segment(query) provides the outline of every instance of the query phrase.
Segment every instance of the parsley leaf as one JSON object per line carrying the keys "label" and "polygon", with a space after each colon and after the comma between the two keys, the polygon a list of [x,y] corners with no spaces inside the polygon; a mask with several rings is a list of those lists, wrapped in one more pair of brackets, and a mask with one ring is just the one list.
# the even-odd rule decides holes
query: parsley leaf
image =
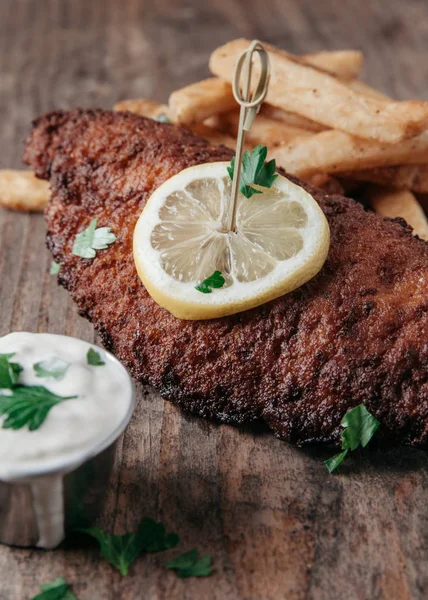
{"label": "parsley leaf", "polygon": [[342,426],[346,428],[342,435],[343,443],[342,445],[351,450],[355,450],[360,445],[365,448],[380,425],[379,421],[367,410],[363,403],[353,409],[347,412],[341,422]]}
{"label": "parsley leaf", "polygon": [[209,576],[212,571],[211,556],[206,556],[202,558],[198,559],[198,552],[197,548],[193,548],[193,549],[168,562],[166,567],[169,569],[175,570],[177,574],[180,578],[185,578],[193,576],[196,577],[202,577]]}
{"label": "parsley leaf", "polygon": [[355,451],[360,445],[365,448],[377,430],[380,424],[378,420],[367,410],[364,404],[360,404],[346,413],[341,421],[341,425],[345,428],[341,435],[342,443],[342,452],[325,461],[326,466],[330,473],[336,469],[341,463],[349,451]]}
{"label": "parsley leaf", "polygon": [[43,592],[32,598],[32,600],[77,600],[76,596],[72,593],[66,581],[61,577],[57,577],[55,580],[49,583],[40,585],[41,591]]}
{"label": "parsley leaf", "polygon": [[54,261],[52,261],[50,269],[50,273],[51,275],[55,275],[59,273],[60,271],[61,265],[58,263]]}
{"label": "parsley leaf", "polygon": [[98,542],[100,546],[102,556],[111,564],[118,569],[121,575],[127,575],[129,568],[144,549],[143,541],[142,537],[134,533],[127,533],[123,535],[115,535],[109,534],[97,527],[79,529],[79,530],[95,538]]}
{"label": "parsley leaf", "polygon": [[160,113],[158,117],[155,118],[156,121],[164,123],[171,123],[171,121],[165,113]]}
{"label": "parsley leaf", "polygon": [[[276,163],[275,159],[265,163],[267,155],[267,146],[258,145],[251,152],[245,151],[242,158],[242,164],[239,187],[239,191],[248,198],[255,194],[260,194],[263,192],[253,187],[254,184],[266,188],[270,188],[278,176],[275,172],[276,170]],[[233,179],[235,164],[235,157],[233,157],[230,165],[227,169],[229,175],[232,181]]]}
{"label": "parsley leaf", "polygon": [[116,236],[112,233],[109,227],[96,228],[97,222],[97,218],[94,218],[86,229],[82,232],[76,235],[76,236],[72,252],[77,256],[85,258],[94,258],[96,255],[96,250],[105,249],[111,244],[116,241]]}
{"label": "parsley leaf", "polygon": [[3,429],[20,429],[27,426],[30,431],[38,429],[45,420],[50,410],[56,405],[65,400],[76,398],[78,396],[61,397],[51,392],[42,386],[23,386],[19,385],[12,388],[10,394],[6,395],[0,395],[0,415],[7,416],[3,423]]}
{"label": "parsley leaf", "polygon": [[89,365],[96,366],[101,366],[105,365],[105,362],[101,360],[101,355],[92,348],[90,348],[87,353],[87,362]]}
{"label": "parsley leaf", "polygon": [[53,358],[37,363],[33,365],[33,369],[36,374],[36,376],[40,378],[51,377],[55,379],[58,379],[64,376],[70,364],[63,360],[58,358],[53,357]]}
{"label": "parsley leaf", "polygon": [[173,533],[167,534],[164,525],[151,519],[144,519],[141,523],[137,533],[127,533],[123,535],[115,535],[109,534],[97,527],[79,529],[78,531],[85,533],[95,538],[98,542],[100,546],[102,556],[118,569],[122,575],[127,575],[129,568],[139,555],[143,552],[159,552],[176,546],[179,541],[178,535]]}
{"label": "parsley leaf", "polygon": [[17,363],[10,362],[10,358],[14,357],[14,353],[9,354],[0,354],[0,389],[9,389],[13,387],[17,384],[19,378],[19,374],[23,371],[23,367]]}
{"label": "parsley leaf", "polygon": [[141,523],[139,527],[139,535],[142,537],[144,550],[147,552],[158,552],[167,550],[176,546],[180,540],[179,536],[175,533],[166,534],[166,530],[164,524],[149,518],[145,518]]}
{"label": "parsley leaf", "polygon": [[211,276],[202,281],[199,285],[195,286],[195,289],[203,293],[211,293],[213,288],[221,288],[225,284],[225,280],[220,271],[215,271]]}
{"label": "parsley leaf", "polygon": [[348,449],[346,449],[340,453],[335,455],[331,458],[325,461],[325,464],[329,472],[331,473],[339,466],[346,456],[348,452]]}

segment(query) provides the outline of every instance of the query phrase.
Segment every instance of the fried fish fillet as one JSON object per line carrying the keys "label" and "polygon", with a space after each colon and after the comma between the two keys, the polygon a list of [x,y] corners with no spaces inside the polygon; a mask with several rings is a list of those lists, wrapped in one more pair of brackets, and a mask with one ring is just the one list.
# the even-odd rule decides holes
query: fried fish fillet
{"label": "fried fish fillet", "polygon": [[[153,302],[137,276],[132,257],[133,228],[150,194],[164,181],[184,168],[200,163],[231,159],[233,152],[222,146],[214,147],[186,130],[133,115],[95,110],[50,113],[36,120],[27,142],[25,160],[41,179],[49,179],[53,196],[46,212],[47,242],[55,260],[61,263],[59,282],[69,290],[81,313],[93,323],[107,348],[117,355],[136,379],[154,385],[164,397],[201,416],[235,424],[264,420],[278,437],[300,444],[317,441],[339,443],[341,419],[348,409],[362,403],[381,421],[380,439],[428,447],[428,244],[412,235],[404,220],[385,220],[346,198],[309,189],[326,214],[331,230],[331,247],[326,264],[316,277],[296,291],[257,308],[232,316],[209,321],[181,321]],[[118,240],[90,261],[71,254],[75,235],[85,229],[93,217],[98,217],[98,226],[110,226]]]}

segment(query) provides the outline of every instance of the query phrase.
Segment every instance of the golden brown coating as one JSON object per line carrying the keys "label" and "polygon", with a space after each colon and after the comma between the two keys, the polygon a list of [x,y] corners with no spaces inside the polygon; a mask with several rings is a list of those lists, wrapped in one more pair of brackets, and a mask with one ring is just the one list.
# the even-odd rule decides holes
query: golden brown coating
{"label": "golden brown coating", "polygon": [[[320,274],[297,291],[255,309],[229,317],[208,321],[180,321],[153,302],[138,279],[132,256],[132,239],[135,222],[152,191],[170,176],[194,164],[231,158],[233,152],[224,147],[213,147],[183,129],[126,113],[76,110],[49,114],[38,119],[28,140],[24,158],[40,178],[50,179],[53,195],[46,213],[49,246],[55,260],[61,263],[60,281],[70,292],[83,315],[92,321],[108,349],[112,350],[138,380],[152,384],[166,398],[199,415],[235,424],[263,419],[279,437],[301,444],[310,441],[339,442],[340,420],[348,409],[362,402],[381,422],[380,435],[393,441],[428,447],[428,244],[411,235],[411,231],[401,219],[391,221],[367,212],[352,200],[311,190],[329,220],[332,241],[329,256]],[[75,235],[86,227],[95,215],[99,226],[110,226],[118,240],[91,260],[75,257],[71,252]]]}

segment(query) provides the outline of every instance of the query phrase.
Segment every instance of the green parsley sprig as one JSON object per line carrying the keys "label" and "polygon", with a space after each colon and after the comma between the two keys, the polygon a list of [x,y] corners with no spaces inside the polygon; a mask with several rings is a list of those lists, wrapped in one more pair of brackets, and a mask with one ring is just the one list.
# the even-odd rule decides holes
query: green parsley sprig
{"label": "green parsley sprig", "polygon": [[157,522],[150,518],[144,518],[140,524],[139,529],[139,535],[142,537],[144,546],[144,551],[152,553],[164,551],[177,546],[180,540],[179,536],[175,533],[166,533],[165,525],[161,522]]}
{"label": "green parsley sprig", "polygon": [[59,273],[60,272],[61,266],[60,264],[54,261],[52,261],[50,268],[50,273],[51,275],[55,275]]}
{"label": "green parsley sprig", "polygon": [[96,526],[91,528],[81,529],[82,532],[95,538],[99,543],[102,556],[124,576],[128,574],[129,568],[132,564],[143,551],[143,547],[142,542],[138,535],[134,533],[127,533],[123,535],[115,535],[109,534]]}
{"label": "green parsley sprig", "polygon": [[[242,158],[242,165],[240,177],[239,190],[245,197],[250,198],[255,194],[261,194],[262,191],[254,187],[254,185],[260,186],[266,188],[270,188],[278,176],[276,172],[276,163],[275,159],[265,163],[267,155],[267,146],[258,145],[251,152],[245,151]],[[230,179],[233,180],[235,165],[235,157],[233,157],[229,167],[227,169]]]}
{"label": "green parsley sprig", "polygon": [[367,410],[363,403],[347,412],[341,421],[341,425],[345,428],[341,435],[342,443],[342,452],[325,461],[326,466],[330,473],[334,471],[341,463],[349,451],[353,451],[361,445],[364,449],[370,441],[380,425],[379,421]]}
{"label": "green parsley sprig", "polygon": [[[20,429],[27,426],[30,431],[38,429],[44,422],[51,408],[63,401],[76,398],[77,396],[62,397],[51,392],[43,386],[18,385],[19,375],[23,370],[21,364],[10,362],[14,354],[0,354],[0,389],[5,390],[0,395],[0,416],[5,416],[2,427],[6,429]],[[42,367],[43,363],[38,363],[33,367],[38,376],[62,376],[61,368],[49,372]]]}
{"label": "green parsley sprig", "polygon": [[142,552],[160,552],[175,547],[179,542],[179,536],[174,533],[166,534],[165,526],[161,523],[158,523],[152,519],[144,519],[139,526],[137,533],[127,533],[123,535],[117,535],[109,534],[98,527],[86,528],[77,530],[95,538],[98,542],[100,546],[102,556],[116,568],[117,568],[122,575],[127,575],[129,568]]}
{"label": "green parsley sprig", "polygon": [[14,356],[14,352],[9,354],[0,354],[0,389],[9,389],[16,385],[18,381],[20,373],[23,371],[23,367],[17,363],[11,362],[10,359]]}
{"label": "green parsley sprig", "polygon": [[97,228],[97,217],[91,220],[90,225],[82,232],[76,235],[76,236],[72,251],[74,255],[84,258],[94,258],[96,255],[96,250],[106,249],[111,244],[116,241],[116,236],[111,231],[111,227],[105,227]]}
{"label": "green parsley sprig", "polygon": [[180,555],[167,563],[167,568],[175,571],[179,578],[198,577],[204,577],[209,576],[212,572],[212,563],[210,555],[199,558],[199,554],[197,548],[194,548],[189,551]]}
{"label": "green parsley sprig", "polygon": [[87,363],[92,366],[101,366],[105,365],[105,363],[101,358],[100,354],[92,348],[90,348],[87,353]]}
{"label": "green parsley sprig", "polygon": [[55,357],[39,362],[33,365],[33,369],[35,373],[38,378],[50,378],[59,379],[63,377],[68,369],[70,364],[63,360]]}
{"label": "green parsley sprig", "polygon": [[30,431],[36,430],[42,425],[51,409],[52,408],[63,401],[76,398],[77,396],[62,397],[51,392],[43,386],[25,386],[17,385],[10,389],[9,395],[0,395],[0,415],[7,416],[3,423],[3,429],[20,429],[27,426]]}
{"label": "green parsley sprig", "polygon": [[[80,529],[76,530],[93,537],[97,540],[100,546],[102,556],[123,575],[127,575],[130,567],[137,558],[144,552],[150,553],[166,551],[177,546],[180,540],[179,536],[175,533],[167,533],[164,524],[146,517],[140,524],[137,533],[127,533],[123,535],[112,535],[96,527]],[[210,576],[212,569],[212,561],[210,556],[199,558],[197,548],[193,549],[175,558],[167,563],[167,568],[175,571],[179,577],[184,578],[193,576],[198,577]]]}
{"label": "green parsley sprig", "polygon": [[171,123],[171,121],[168,116],[164,113],[160,113],[154,120],[155,120],[162,123]]}
{"label": "green parsley sprig", "polygon": [[65,580],[61,577],[57,577],[54,581],[44,584],[40,584],[41,593],[33,597],[31,600],[77,600],[76,596],[72,592],[69,586]]}
{"label": "green parsley sprig", "polygon": [[199,291],[206,294],[208,293],[212,293],[212,288],[221,288],[225,284],[225,280],[221,272],[217,270],[210,276],[204,280],[194,288]]}

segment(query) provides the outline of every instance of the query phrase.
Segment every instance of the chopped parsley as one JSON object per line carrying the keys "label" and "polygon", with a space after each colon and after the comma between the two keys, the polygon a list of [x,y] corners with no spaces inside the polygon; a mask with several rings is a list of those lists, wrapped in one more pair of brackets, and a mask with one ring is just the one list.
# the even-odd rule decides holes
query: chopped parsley
{"label": "chopped parsley", "polygon": [[[250,198],[255,194],[261,194],[262,191],[252,186],[255,185],[266,188],[270,188],[278,176],[276,173],[276,161],[274,159],[266,163],[267,151],[267,146],[258,145],[251,152],[245,151],[242,158],[242,165],[240,177],[239,190],[245,197]],[[229,167],[227,168],[229,176],[233,180],[235,164],[235,157],[233,157]]]}
{"label": "chopped parsley", "polygon": [[54,581],[44,584],[39,584],[42,591],[41,593],[31,599],[32,600],[77,600],[76,596],[72,593],[66,581],[61,577],[57,577]]}
{"label": "chopped parsley", "polygon": [[212,564],[211,557],[207,556],[200,558],[198,556],[198,552],[197,548],[193,548],[193,549],[175,558],[167,563],[167,568],[170,569],[175,570],[176,574],[181,578],[194,577],[205,577],[210,575],[212,571]]}
{"label": "chopped parsley", "polygon": [[111,244],[116,241],[116,236],[111,231],[110,227],[105,227],[97,228],[97,218],[94,218],[86,229],[82,232],[76,235],[76,236],[72,251],[74,255],[84,258],[94,258],[96,255],[96,250],[106,249]]}
{"label": "chopped parsley", "polygon": [[380,425],[379,421],[367,410],[363,403],[348,411],[342,419],[341,425],[345,428],[341,435],[342,443],[342,452],[325,461],[326,466],[330,473],[334,471],[341,463],[346,456],[349,450],[353,451],[361,445],[364,449],[370,441]]}
{"label": "chopped parsley", "polygon": [[199,291],[206,294],[212,292],[212,288],[221,288],[225,284],[225,280],[221,272],[217,270],[209,277],[204,280],[194,288]]}
{"label": "chopped parsley", "polygon": [[100,546],[102,556],[116,568],[117,568],[122,575],[127,575],[129,568],[142,552],[156,552],[163,551],[176,546],[179,541],[178,535],[173,533],[166,534],[165,527],[162,523],[158,523],[151,519],[144,519],[141,523],[137,533],[127,533],[123,535],[115,535],[109,534],[97,527],[78,529],[82,532],[95,538],[98,542]]}
{"label": "chopped parsley", "polygon": [[171,121],[168,116],[164,113],[160,113],[154,120],[155,120],[159,122],[166,123],[171,123]]}
{"label": "chopped parsley", "polygon": [[90,348],[87,353],[87,363],[92,366],[101,366],[105,365],[105,363],[101,358],[100,354],[93,349],[94,348]]}
{"label": "chopped parsley", "polygon": [[23,371],[23,367],[17,363],[11,362],[10,363],[10,359],[14,356],[14,352],[9,354],[0,354],[0,389],[9,389],[13,387],[17,384],[19,377],[20,373]]}
{"label": "chopped parsley", "polygon": [[[64,400],[73,399],[78,396],[61,397],[51,392],[43,386],[27,386],[18,384],[19,375],[23,370],[22,365],[9,361],[15,354],[0,354],[0,391],[0,412],[0,416],[5,416],[2,427],[6,429],[20,429],[27,426],[30,431],[38,429],[45,420],[51,408]],[[35,364],[34,369],[38,377],[60,377],[65,372],[63,362],[68,369],[68,363],[54,359],[58,362],[54,365],[48,361]]]}
{"label": "chopped parsley", "polygon": [[33,369],[37,377],[42,378],[51,378],[58,379],[64,376],[70,364],[63,360],[58,358],[53,358],[42,361],[33,365]]}
{"label": "chopped parsley", "polygon": [[143,538],[144,551],[153,553],[154,552],[161,552],[177,546],[180,540],[179,536],[175,533],[166,533],[165,525],[161,522],[157,522],[150,518],[144,518],[140,525],[138,533]]}
{"label": "chopped parsley", "polygon": [[16,385],[11,389],[7,395],[0,395],[0,415],[6,415],[3,424],[3,429],[20,429],[27,426],[30,431],[36,430],[42,425],[51,409],[62,401],[76,398],[76,396],[61,397],[51,392],[42,386],[28,386]]}
{"label": "chopped parsley", "polygon": [[141,538],[136,533],[127,533],[123,535],[113,535],[109,534],[96,526],[91,528],[81,529],[82,532],[95,538],[98,542],[100,546],[102,556],[116,568],[123,575],[127,575],[129,568],[136,559],[143,551],[143,546]]}
{"label": "chopped parsley", "polygon": [[54,261],[52,261],[50,268],[50,273],[51,275],[55,275],[59,273],[60,272],[61,266],[60,264]]}

